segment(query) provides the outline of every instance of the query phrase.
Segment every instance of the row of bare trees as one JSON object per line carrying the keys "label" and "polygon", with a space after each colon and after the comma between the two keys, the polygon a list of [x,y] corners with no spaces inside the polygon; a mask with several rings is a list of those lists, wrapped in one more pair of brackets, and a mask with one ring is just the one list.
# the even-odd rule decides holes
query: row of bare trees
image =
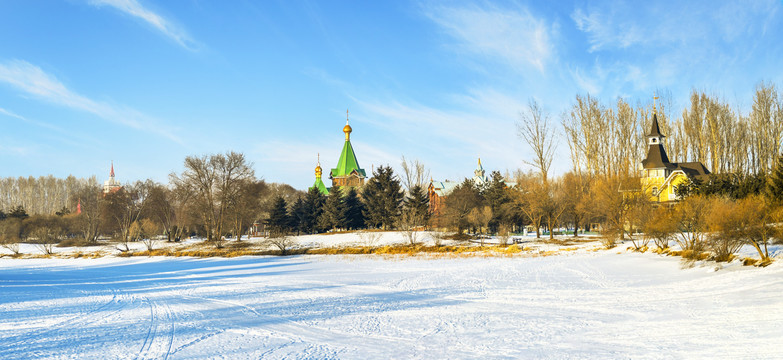
{"label": "row of bare trees", "polygon": [[[663,100],[655,104],[638,102],[635,106],[620,97],[614,106],[607,106],[591,95],[577,95],[571,107],[561,115],[561,122],[570,152],[573,170],[599,176],[632,176],[647,152],[646,137],[655,110],[662,131],[667,137],[666,145],[670,159],[674,162],[701,162],[715,173],[732,173],[755,174],[771,171],[783,143],[783,98],[774,84],[761,82],[757,85],[749,111],[743,112],[718,96],[695,90],[691,93],[688,106],[684,108],[679,116],[674,114],[671,104],[671,94],[664,94]],[[546,134],[539,134],[537,128],[529,126],[528,118],[547,117],[534,101],[523,115],[519,128],[520,136],[535,149],[541,145]],[[540,157],[537,150],[533,158]]]}
{"label": "row of bare trees", "polygon": [[0,178],[0,209],[10,209],[16,206],[21,206],[30,214],[51,214],[71,206],[70,201],[72,195],[85,186],[98,184],[96,178],[81,179],[72,176],[62,179],[50,175],[36,178],[32,177]]}
{"label": "row of bare trees", "polygon": [[[129,250],[129,242],[142,240],[146,241],[162,235],[169,241],[177,241],[184,236],[197,234],[221,247],[227,236],[242,237],[255,221],[265,218],[272,206],[272,200],[278,197],[294,198],[300,193],[288,185],[280,184],[270,184],[255,178],[254,172],[242,153],[229,152],[225,154],[186,157],[183,170],[180,174],[171,173],[170,184],[166,185],[149,180],[126,184],[116,191],[105,194],[94,179],[87,181],[76,180],[71,177],[66,181],[51,181],[55,184],[69,184],[67,200],[58,204],[56,217],[53,210],[28,214],[21,205],[9,206],[10,214],[25,213],[4,219],[5,213],[0,212],[0,240],[5,244],[13,244],[24,241],[55,243],[68,239],[77,239],[85,245],[96,244],[100,236],[112,238],[123,252]],[[20,198],[19,194],[7,197],[16,201]]]}

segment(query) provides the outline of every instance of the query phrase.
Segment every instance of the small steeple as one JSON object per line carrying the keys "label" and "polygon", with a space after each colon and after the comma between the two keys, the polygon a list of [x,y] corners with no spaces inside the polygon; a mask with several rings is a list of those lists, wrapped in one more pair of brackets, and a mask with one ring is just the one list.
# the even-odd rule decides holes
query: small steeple
{"label": "small steeple", "polygon": [[657,118],[657,110],[656,101],[658,98],[658,96],[654,94],[653,101],[654,99],[653,108],[653,119],[650,132],[647,136],[648,138],[648,143],[651,145],[659,144],[665,136],[661,134]]}
{"label": "small steeple", "polygon": [[346,141],[350,141],[350,134],[352,131],[352,129],[350,125],[349,124],[349,112],[350,111],[346,110],[346,124],[343,129],[344,134],[345,132]]}
{"label": "small steeple", "polygon": [[113,166],[113,161],[112,159],[111,163],[110,178],[115,178],[115,174]]}
{"label": "small steeple", "polygon": [[481,163],[480,156],[478,159],[478,166],[476,170],[474,171],[474,175],[475,175],[473,180],[478,184],[482,184],[486,181],[485,172]]}
{"label": "small steeple", "polygon": [[322,175],[322,169],[320,165],[320,153],[318,153],[318,161],[315,170],[316,179],[321,179]]}

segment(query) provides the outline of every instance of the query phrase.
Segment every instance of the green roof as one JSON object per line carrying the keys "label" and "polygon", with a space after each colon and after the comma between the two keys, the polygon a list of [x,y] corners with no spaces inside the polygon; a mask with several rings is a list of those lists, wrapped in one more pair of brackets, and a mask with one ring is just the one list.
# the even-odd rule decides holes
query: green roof
{"label": "green roof", "polygon": [[336,168],[331,169],[331,178],[349,176],[353,171],[357,171],[361,177],[366,177],[366,173],[365,170],[360,168],[353,149],[350,140],[346,140],[343,148]]}
{"label": "green roof", "polygon": [[328,195],[329,191],[323,182],[320,177],[317,177],[315,182],[313,186],[308,189],[308,190],[314,188],[318,189],[322,194],[327,195]]}

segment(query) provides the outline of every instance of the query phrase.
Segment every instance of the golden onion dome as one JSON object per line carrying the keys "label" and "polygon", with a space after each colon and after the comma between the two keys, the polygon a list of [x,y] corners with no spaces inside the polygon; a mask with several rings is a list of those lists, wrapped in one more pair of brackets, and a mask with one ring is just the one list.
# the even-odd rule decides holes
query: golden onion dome
{"label": "golden onion dome", "polygon": [[321,169],[320,165],[316,165],[318,166],[315,169],[315,173],[316,177],[321,177],[322,173],[322,167]]}
{"label": "golden onion dome", "polygon": [[349,141],[350,139],[350,134],[352,131],[352,129],[350,125],[346,124],[343,129],[343,131],[345,134],[346,141]]}

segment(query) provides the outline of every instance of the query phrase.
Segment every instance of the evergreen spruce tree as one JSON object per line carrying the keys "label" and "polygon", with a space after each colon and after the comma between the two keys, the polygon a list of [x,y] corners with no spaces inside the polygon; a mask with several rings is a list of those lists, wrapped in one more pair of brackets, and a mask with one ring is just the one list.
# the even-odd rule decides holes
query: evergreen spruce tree
{"label": "evergreen spruce tree", "polygon": [[20,205],[16,207],[11,209],[7,216],[11,218],[25,219],[29,217],[29,216],[23,206]]}
{"label": "evergreen spruce tree", "polygon": [[295,230],[298,235],[302,233],[308,233],[304,227],[304,222],[308,215],[308,214],[305,202],[301,196],[299,196],[293,205],[291,209],[290,224],[291,229]]}
{"label": "evergreen spruce tree", "polygon": [[402,191],[400,182],[395,176],[391,167],[385,166],[379,166],[374,173],[372,178],[365,186],[363,194],[364,204],[364,213],[367,225],[374,228],[381,227],[385,230],[393,227],[400,214],[404,195]]}
{"label": "evergreen spruce tree", "polygon": [[324,203],[323,210],[318,220],[318,224],[320,228],[326,231],[338,228],[346,228],[345,223],[342,191],[336,186],[330,188],[329,194]]}
{"label": "evergreen spruce tree", "polygon": [[270,228],[270,232],[282,233],[288,231],[290,226],[290,222],[291,222],[287,208],[287,204],[285,200],[282,196],[278,196],[274,202],[268,221],[267,219],[267,223]]}
{"label": "evergreen spruce tree", "polygon": [[357,191],[351,187],[346,193],[343,199],[343,211],[344,209],[343,217],[345,220],[345,227],[351,230],[362,229],[365,225],[365,219],[362,210],[362,203],[358,196]]}
{"label": "evergreen spruce tree", "polygon": [[404,208],[419,222],[418,226],[426,225],[428,223],[430,214],[429,211],[429,198],[427,193],[421,185],[414,185],[409,191],[408,195],[404,201]]}
{"label": "evergreen spruce tree", "polygon": [[493,216],[489,223],[490,232],[496,232],[500,223],[504,221],[503,216],[503,206],[511,201],[511,198],[508,191],[507,191],[505,182],[501,174],[497,171],[493,171],[491,174],[491,180],[483,192],[483,195],[486,205],[490,206]]}
{"label": "evergreen spruce tree", "polygon": [[767,197],[772,201],[776,203],[783,203],[783,155],[779,156],[775,166],[772,172],[768,178],[766,192]]}
{"label": "evergreen spruce tree", "polygon": [[311,188],[308,192],[304,200],[305,215],[300,222],[300,227],[304,233],[312,233],[318,231],[317,221],[322,211],[325,200],[325,196],[316,188]]}

